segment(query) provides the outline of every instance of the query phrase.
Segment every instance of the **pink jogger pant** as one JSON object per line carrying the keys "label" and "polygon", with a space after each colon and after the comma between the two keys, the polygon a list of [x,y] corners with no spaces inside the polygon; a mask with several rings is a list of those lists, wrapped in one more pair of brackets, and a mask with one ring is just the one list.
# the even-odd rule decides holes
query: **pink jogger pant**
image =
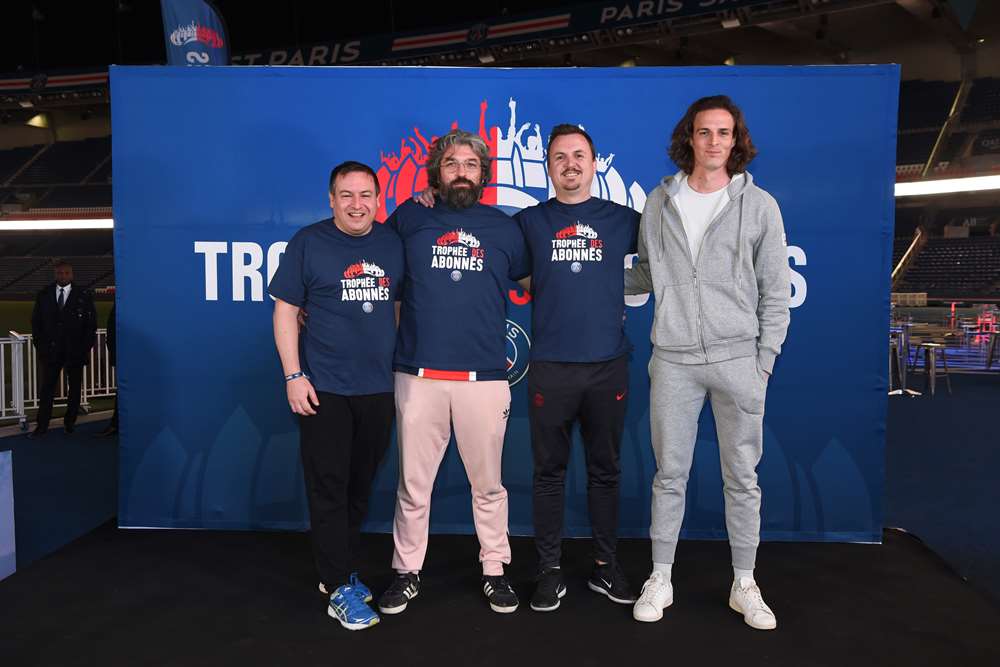
{"label": "pink jogger pant", "polygon": [[392,566],[398,572],[416,572],[422,569],[427,547],[431,494],[438,469],[448,446],[453,423],[458,449],[471,485],[474,522],[481,549],[479,556],[485,575],[503,574],[503,563],[510,563],[511,553],[507,534],[508,520],[507,492],[501,482],[501,463],[503,443],[510,403],[508,381],[458,381],[429,379],[397,372],[395,376],[395,394],[399,451],[399,482],[393,532],[395,547]]}

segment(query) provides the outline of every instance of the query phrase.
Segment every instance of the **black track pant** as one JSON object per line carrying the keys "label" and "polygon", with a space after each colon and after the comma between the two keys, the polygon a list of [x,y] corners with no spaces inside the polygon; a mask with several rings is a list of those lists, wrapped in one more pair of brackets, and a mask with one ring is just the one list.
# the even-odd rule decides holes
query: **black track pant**
{"label": "black track pant", "polygon": [[595,363],[531,362],[528,379],[529,413],[534,463],[533,502],[535,538],[540,568],[556,566],[560,563],[564,510],[564,481],[570,454],[573,423],[579,419],[587,467],[589,512],[595,545],[594,555],[597,560],[608,561],[615,556],[617,541],[620,467],[619,456],[624,422],[628,384],[628,354],[613,360]]}
{"label": "black track pant", "polygon": [[351,397],[317,391],[319,403],[314,416],[299,416],[302,463],[311,519],[311,534],[314,557],[321,581],[331,590],[344,583],[357,565],[354,561],[359,548],[361,525],[366,515],[371,487],[378,466],[389,444],[394,410],[394,398],[392,392]]}

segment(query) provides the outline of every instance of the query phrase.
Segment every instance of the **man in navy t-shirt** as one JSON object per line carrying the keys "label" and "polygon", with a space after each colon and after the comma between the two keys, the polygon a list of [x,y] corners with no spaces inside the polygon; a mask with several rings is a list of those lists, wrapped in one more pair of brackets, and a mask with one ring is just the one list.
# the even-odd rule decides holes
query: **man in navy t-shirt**
{"label": "man in navy t-shirt", "polygon": [[[328,613],[348,629],[364,629],[378,622],[378,615],[366,604],[373,596],[352,571],[375,472],[390,442],[394,400],[391,365],[394,350],[399,296],[404,276],[404,254],[401,240],[391,227],[373,223],[379,204],[379,184],[372,168],[357,162],[346,162],[333,169],[330,179],[330,205],[335,216],[299,230],[289,243],[268,289],[275,301],[274,334],[284,373],[289,407],[299,416],[301,452],[311,519],[313,549],[322,593],[330,592]],[[309,322],[300,334],[297,316],[308,308]]]}
{"label": "man in navy t-shirt", "polygon": [[591,138],[580,126],[557,124],[550,136],[547,154],[548,173],[557,197],[515,214],[532,254],[531,287],[533,298],[531,363],[528,376],[529,414],[534,462],[533,499],[535,538],[540,568],[531,606],[536,612],[557,610],[566,591],[560,568],[564,497],[564,479],[570,455],[573,423],[579,421],[587,462],[589,510],[595,544],[595,565],[587,586],[617,603],[630,604],[636,599],[616,559],[620,472],[619,455],[625,417],[630,345],[624,333],[624,256],[635,251],[640,214],[630,208],[590,196],[596,169],[596,156]]}
{"label": "man in navy t-shirt", "polygon": [[480,136],[456,129],[436,140],[429,151],[427,169],[429,182],[441,195],[434,209],[408,201],[397,208],[388,221],[404,241],[407,271],[394,364],[400,470],[394,526],[394,554],[392,564],[398,576],[378,601],[382,613],[400,613],[418,593],[428,538],[430,502],[435,478],[454,428],[457,445],[471,485],[475,526],[480,545],[484,592],[494,612],[514,612],[519,604],[502,568],[511,561],[507,531],[507,493],[501,482],[501,455],[510,402],[505,347],[506,294],[511,281],[527,275],[527,259],[523,236],[518,226],[502,212],[478,203],[492,170],[488,147]]}

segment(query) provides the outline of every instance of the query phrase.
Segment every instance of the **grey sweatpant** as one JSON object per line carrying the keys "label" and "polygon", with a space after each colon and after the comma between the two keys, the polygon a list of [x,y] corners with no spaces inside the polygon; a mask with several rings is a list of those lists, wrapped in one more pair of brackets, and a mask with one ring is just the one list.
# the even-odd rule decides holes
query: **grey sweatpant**
{"label": "grey sweatpant", "polygon": [[704,364],[679,364],[664,360],[654,351],[650,364],[651,389],[650,404],[652,444],[658,468],[652,486],[652,521],[651,530],[653,562],[673,563],[685,507],[685,495],[697,434],[698,419],[706,397],[710,399],[718,434],[725,503],[725,513],[733,566],[742,569],[753,569],[759,538],[761,492],[757,482],[756,468],[762,453],[763,418],[766,382],[754,356],[750,356]]}

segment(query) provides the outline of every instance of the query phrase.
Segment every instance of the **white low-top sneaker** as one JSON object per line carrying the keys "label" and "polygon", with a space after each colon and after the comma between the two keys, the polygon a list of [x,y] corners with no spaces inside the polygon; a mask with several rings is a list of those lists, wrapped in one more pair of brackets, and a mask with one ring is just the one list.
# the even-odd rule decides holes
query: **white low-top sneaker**
{"label": "white low-top sneaker", "polygon": [[660,620],[663,616],[663,610],[671,605],[673,601],[673,590],[671,582],[667,580],[662,572],[654,571],[643,585],[638,599],[635,603],[633,609],[633,618],[638,621],[647,622],[654,622]]}
{"label": "white low-top sneaker", "polygon": [[753,628],[763,630],[771,630],[776,628],[776,616],[764,601],[759,588],[753,580],[746,577],[740,577],[738,582],[734,581],[729,598],[729,605],[733,610],[742,614],[746,623]]}

